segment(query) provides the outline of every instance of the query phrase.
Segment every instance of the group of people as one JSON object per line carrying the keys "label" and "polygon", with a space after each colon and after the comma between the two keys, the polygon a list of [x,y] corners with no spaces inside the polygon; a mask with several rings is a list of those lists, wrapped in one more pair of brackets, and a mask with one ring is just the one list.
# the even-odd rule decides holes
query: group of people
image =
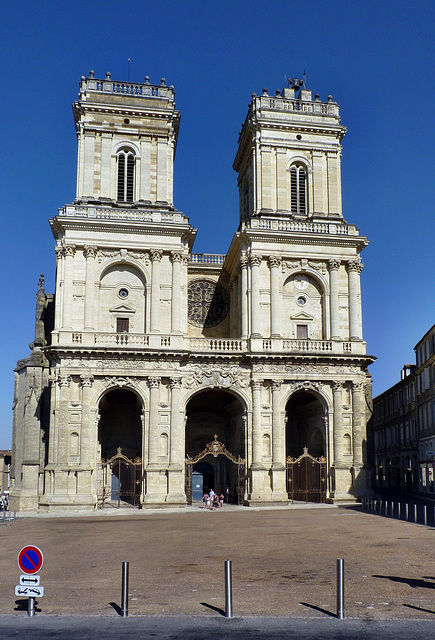
{"label": "group of people", "polygon": [[219,495],[212,490],[214,489],[210,489],[210,491],[204,493],[203,498],[203,508],[211,510],[216,510],[223,507],[224,497],[223,492]]}

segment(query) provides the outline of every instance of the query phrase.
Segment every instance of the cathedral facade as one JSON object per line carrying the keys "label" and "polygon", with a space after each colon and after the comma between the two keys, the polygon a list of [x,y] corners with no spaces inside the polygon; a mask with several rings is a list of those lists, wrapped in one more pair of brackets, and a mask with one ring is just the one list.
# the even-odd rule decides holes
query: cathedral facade
{"label": "cathedral facade", "polygon": [[77,192],[74,202],[62,208],[50,222],[56,245],[56,293],[46,294],[42,276],[36,299],[36,329],[31,355],[17,363],[15,381],[11,508],[21,510],[89,509],[120,501],[145,507],[183,506],[211,488],[244,505],[285,504],[295,497],[336,502],[358,498],[367,493],[369,476],[365,455],[367,412],[372,391],[367,366],[373,361],[363,340],[360,290],[361,252],[368,240],[343,218],[341,199],[341,141],[347,129],[340,123],[339,106],[330,95],[325,103],[296,80],[274,95],[253,95],[240,135],[234,168],[238,175],[240,222],[226,255],[193,253],[196,230],[173,204],[173,167],[179,124],[173,89],[162,80],[159,85],[114,82],[109,75],[99,80],[92,73],[81,79],[78,99],[73,106],[78,141]]}

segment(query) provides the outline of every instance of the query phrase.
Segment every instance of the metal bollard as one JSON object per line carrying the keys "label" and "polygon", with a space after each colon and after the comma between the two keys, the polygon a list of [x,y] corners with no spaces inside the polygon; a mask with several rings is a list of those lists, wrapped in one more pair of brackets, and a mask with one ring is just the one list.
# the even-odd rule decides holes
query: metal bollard
{"label": "metal bollard", "polygon": [[405,506],[405,519],[408,523],[409,519],[409,503],[406,503]]}
{"label": "metal bollard", "polygon": [[28,600],[28,607],[27,614],[29,617],[33,617],[35,614],[35,598],[33,597],[29,597]]}
{"label": "metal bollard", "polygon": [[337,559],[337,619],[344,619],[344,560],[344,558]]}
{"label": "metal bollard", "polygon": [[232,565],[231,560],[225,560],[224,564],[225,566],[225,618],[232,618],[233,616],[232,588]]}
{"label": "metal bollard", "polygon": [[402,503],[398,502],[397,513],[397,517],[400,521],[401,517],[401,504]]}
{"label": "metal bollard", "polygon": [[121,607],[121,617],[128,617],[128,598],[129,576],[129,562],[125,561],[122,564],[122,584]]}
{"label": "metal bollard", "polygon": [[423,511],[424,525],[427,525],[427,505],[424,505],[423,507]]}
{"label": "metal bollard", "polygon": [[418,511],[417,504],[414,504],[414,523],[417,523],[418,521]]}

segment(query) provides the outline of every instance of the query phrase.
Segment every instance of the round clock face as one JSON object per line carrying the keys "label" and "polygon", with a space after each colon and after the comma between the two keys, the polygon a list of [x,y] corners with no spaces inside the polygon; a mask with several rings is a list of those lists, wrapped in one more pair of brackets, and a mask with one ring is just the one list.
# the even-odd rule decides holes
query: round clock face
{"label": "round clock face", "polygon": [[306,289],[307,288],[309,284],[309,280],[307,276],[301,274],[294,276],[294,284],[297,289],[302,290]]}
{"label": "round clock face", "polygon": [[213,327],[221,323],[227,315],[229,310],[229,298],[227,293],[223,286],[218,283],[207,280],[194,280],[188,286],[188,320],[190,324],[199,327],[208,328]]}

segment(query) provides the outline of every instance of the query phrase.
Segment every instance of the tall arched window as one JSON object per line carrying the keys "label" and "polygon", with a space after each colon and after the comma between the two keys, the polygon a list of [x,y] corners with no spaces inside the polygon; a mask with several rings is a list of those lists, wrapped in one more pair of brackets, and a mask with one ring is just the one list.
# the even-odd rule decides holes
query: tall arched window
{"label": "tall arched window", "polygon": [[292,166],[290,170],[291,190],[291,213],[298,214],[307,215],[307,175],[306,168],[303,164],[297,163]]}
{"label": "tall arched window", "polygon": [[134,154],[130,149],[126,148],[121,150],[118,154],[117,189],[117,200],[121,202],[133,202],[134,197],[134,173],[135,159]]}

